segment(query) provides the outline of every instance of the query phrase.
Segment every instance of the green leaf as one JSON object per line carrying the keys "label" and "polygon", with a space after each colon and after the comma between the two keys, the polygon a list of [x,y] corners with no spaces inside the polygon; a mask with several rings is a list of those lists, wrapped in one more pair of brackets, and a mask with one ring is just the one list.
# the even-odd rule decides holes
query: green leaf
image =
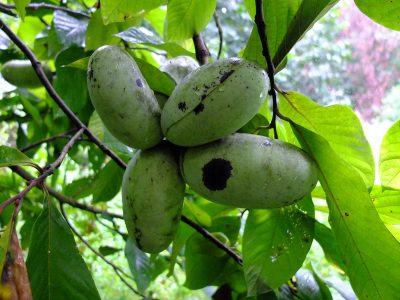
{"label": "green leaf", "polygon": [[212,284],[217,278],[223,270],[226,263],[229,258],[224,252],[202,236],[198,234],[193,234],[186,243],[185,252],[185,265],[186,277],[185,286],[190,289],[199,289]]}
{"label": "green leaf", "polygon": [[315,240],[319,243],[323,250],[326,258],[329,262],[335,265],[344,271],[345,271],[345,266],[334,234],[331,229],[324,225],[319,222],[315,221]]}
{"label": "green leaf", "polygon": [[18,165],[25,165],[29,166],[34,167],[39,170],[41,168],[36,164],[32,161],[32,160],[19,150],[18,149],[6,146],[0,146],[0,168],[2,167],[6,167]]}
{"label": "green leaf", "polygon": [[108,201],[114,198],[120,190],[122,182],[122,178],[125,171],[119,167],[115,162],[111,160],[107,164],[97,175],[93,183],[93,190],[94,188],[93,197],[93,202],[95,203]]}
{"label": "green leaf", "polygon": [[115,22],[123,22],[138,15],[140,13],[151,10],[157,7],[166,2],[166,0],[148,0],[142,1],[120,0],[102,0],[101,4],[102,14],[103,20],[105,25]]}
{"label": "green leaf", "polygon": [[64,300],[71,299],[100,299],[100,297],[90,273],[77,248],[72,234],[67,224],[62,216],[51,200],[48,200],[36,222],[32,231],[31,242],[27,259],[27,267],[34,300],[55,299]]}
{"label": "green leaf", "polygon": [[10,222],[4,227],[6,228],[2,228],[0,239],[0,269],[2,273],[3,269],[3,268],[6,261],[7,252],[8,250],[11,238],[11,232],[14,225],[14,224],[11,219]]}
{"label": "green leaf", "polygon": [[171,95],[175,87],[175,82],[166,74],[162,72],[154,66],[139,58],[135,57],[135,60],[142,74],[152,90],[163,94],[168,96]]}
{"label": "green leaf", "polygon": [[298,125],[293,125],[296,135],[303,146],[315,160],[320,172],[320,182],[326,193],[330,213],[329,220],[343,258],[347,274],[356,293],[361,299],[395,299],[400,292],[400,286],[396,283],[400,281],[400,245],[386,228],[380,219],[378,214],[373,205],[367,189],[359,173],[340,157],[322,137]]}
{"label": "green leaf", "polygon": [[100,9],[93,13],[88,24],[85,40],[85,50],[94,50],[98,48],[103,45],[117,44],[121,40],[114,35],[119,32],[117,24],[112,24],[104,25],[101,13],[101,9]]}
{"label": "green leaf", "polygon": [[77,18],[72,16],[65,12],[61,11],[55,11],[54,14],[53,22],[56,33],[62,45],[66,48],[74,45],[75,46],[83,47],[85,44],[85,37],[88,24],[88,18]]}
{"label": "green leaf", "polygon": [[206,1],[198,0],[168,0],[167,18],[166,21],[167,22],[166,29],[167,40],[170,41],[185,40],[193,37],[194,34],[199,34],[207,25],[213,16],[216,6],[216,0],[210,0]]}
{"label": "green leaf", "polygon": [[86,57],[79,59],[75,61],[62,66],[63,67],[69,67],[78,69],[82,70],[87,71],[87,67],[89,62],[90,57]]}
{"label": "green leaf", "polygon": [[375,172],[374,162],[371,148],[365,136],[359,119],[351,109],[345,106],[339,105],[334,105],[325,107],[317,104],[305,96],[295,92],[290,92],[280,95],[280,111],[283,115],[299,125],[318,134],[327,140],[337,155],[355,168],[362,177],[368,188],[372,187],[374,182]]}
{"label": "green leaf", "polygon": [[[313,24],[338,2],[338,0],[305,0],[301,1],[285,0],[271,0],[263,2],[263,9],[266,26],[269,50],[275,66],[279,66],[291,49],[313,25]],[[243,57],[259,62],[262,66],[266,65],[265,59],[262,54],[262,47],[256,26],[255,25],[243,53]],[[253,20],[255,13],[255,2],[252,0],[245,0],[245,4]]]}
{"label": "green leaf", "polygon": [[[247,219],[243,237],[243,265],[248,288],[248,295],[253,296],[258,293],[258,286],[262,281],[268,286],[272,288],[276,288],[290,279],[301,266],[312,244],[314,232],[314,220],[298,209],[294,205],[280,209],[258,210],[251,210]],[[311,202],[310,197],[306,201]]]}
{"label": "green leaf", "polygon": [[237,241],[238,236],[241,225],[241,220],[240,216],[221,216],[223,217],[219,217],[212,220],[212,226],[206,229],[210,232],[221,232],[228,237],[230,244],[230,245],[234,245]]}
{"label": "green leaf", "polygon": [[195,231],[193,228],[182,222],[180,222],[179,226],[174,238],[172,246],[172,250],[170,260],[169,271],[168,276],[170,276],[174,274],[174,267],[178,256],[180,251],[182,250],[186,243],[189,238]]}
{"label": "green leaf", "polygon": [[160,36],[164,36],[164,25],[166,17],[167,10],[162,8],[158,8],[149,12],[145,15],[145,19],[150,23],[153,28]]}
{"label": "green leaf", "polygon": [[104,256],[106,256],[114,254],[122,250],[119,248],[112,247],[108,246],[100,246],[99,248],[99,252]]}
{"label": "green leaf", "polygon": [[14,0],[15,6],[16,4],[16,9],[22,20],[24,20],[26,13],[25,7],[30,4],[30,0]]}
{"label": "green leaf", "polygon": [[400,1],[386,0],[377,1],[375,0],[355,0],[355,2],[358,7],[363,13],[376,22],[386,27],[391,29],[400,31],[400,21],[399,23],[400,15]]}
{"label": "green leaf", "polygon": [[146,253],[145,253],[135,246],[135,243],[128,237],[125,248],[125,256],[127,260],[132,274],[134,278],[137,285],[139,291],[144,292],[149,286],[152,280],[153,268],[149,258]]}
{"label": "green leaf", "polygon": [[384,187],[396,189],[400,189],[400,121],[397,121],[387,132],[384,137],[381,146],[379,162],[379,172],[381,183]]}
{"label": "green leaf", "polygon": [[186,199],[185,200],[184,205],[192,214],[199,223],[203,226],[204,226],[208,227],[212,225],[212,220],[209,214],[203,210],[198,206],[194,203]]}
{"label": "green leaf", "polygon": [[297,296],[301,299],[324,300],[331,300],[332,296],[327,286],[324,281],[322,281],[314,271],[310,265],[311,270],[302,268],[296,274],[296,280]]}

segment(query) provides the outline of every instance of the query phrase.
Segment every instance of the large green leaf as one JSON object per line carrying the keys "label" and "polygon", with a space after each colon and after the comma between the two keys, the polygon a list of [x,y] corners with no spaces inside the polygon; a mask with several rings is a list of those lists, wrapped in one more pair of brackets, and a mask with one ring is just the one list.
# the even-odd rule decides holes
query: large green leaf
{"label": "large green leaf", "polygon": [[[313,25],[321,17],[332,7],[339,1],[337,0],[282,0],[265,0],[263,4],[264,19],[265,19],[269,50],[275,66],[279,66],[294,45]],[[262,54],[262,47],[256,26],[254,26],[243,54],[244,57],[258,62],[262,65],[266,64],[265,59]],[[255,0],[245,0],[245,4],[253,20],[255,13]]]}
{"label": "large green leaf", "polygon": [[19,150],[15,148],[6,146],[0,146],[0,168],[2,167],[6,167],[18,165],[25,165],[34,167],[38,169],[40,167],[36,164],[27,156]]}
{"label": "large green leaf", "polygon": [[400,292],[400,271],[400,245],[385,227],[373,205],[366,186],[358,172],[353,168],[336,153],[325,139],[301,126],[293,125],[294,130],[299,140],[303,146],[316,161],[320,174],[320,182],[326,193],[330,213],[329,220],[343,258],[344,264],[351,283],[357,295],[362,299],[396,299]]}
{"label": "large green leaf", "polygon": [[224,252],[202,236],[198,234],[193,234],[187,241],[185,249],[185,265],[186,277],[185,286],[191,289],[199,289],[212,284],[221,273],[228,259],[230,259]]}
{"label": "large green leaf", "polygon": [[64,47],[68,47],[73,45],[83,47],[85,43],[85,37],[88,24],[88,18],[77,18],[72,16],[65,12],[61,11],[55,11],[54,14],[53,22],[56,33],[60,41]]}
{"label": "large green leaf", "polygon": [[32,230],[31,242],[27,260],[27,266],[34,300],[55,299],[64,300],[75,299],[100,299],[100,297],[90,273],[77,248],[72,234],[67,224],[58,210],[50,199],[45,205]]}
{"label": "large green leaf", "polygon": [[135,243],[128,237],[125,248],[125,256],[127,260],[132,274],[134,278],[138,288],[139,292],[144,292],[149,286],[152,280],[154,268],[152,264],[148,255],[135,246]]}
{"label": "large green leaf", "polygon": [[359,9],[370,18],[376,22],[386,27],[391,29],[400,31],[400,21],[399,23],[400,15],[400,2],[396,0],[382,0],[378,1],[374,0],[354,0]]}
{"label": "large green leaf", "polygon": [[121,40],[117,37],[113,35],[119,32],[117,24],[112,24],[104,25],[101,13],[101,8],[95,12],[92,15],[89,22],[85,38],[85,50],[94,50],[98,48],[103,45],[117,44]]}
{"label": "large green leaf", "polygon": [[97,175],[95,179],[92,184],[92,189],[94,190],[93,195],[93,202],[95,203],[108,201],[115,197],[120,190],[122,182],[122,178],[125,171],[119,167],[114,161],[110,160],[107,164]]}
{"label": "large green leaf", "polygon": [[280,112],[285,116],[289,118],[297,124],[306,128],[320,135],[327,140],[337,155],[355,168],[359,172],[368,188],[372,188],[374,181],[375,171],[373,155],[369,144],[364,134],[360,121],[355,114],[350,108],[340,105],[334,105],[325,107],[317,104],[305,96],[295,92],[290,92],[280,95]]}
{"label": "large green leaf", "polygon": [[216,6],[217,0],[209,0],[205,1],[201,0],[169,0],[168,3],[166,24],[166,33],[168,41],[174,41],[192,38],[194,34],[199,34],[207,25],[213,16]]}
{"label": "large green leaf", "polygon": [[[255,295],[260,292],[265,292],[257,290],[261,281],[271,288],[276,288],[290,279],[301,266],[309,250],[313,240],[314,228],[314,220],[298,209],[294,205],[289,207],[280,209],[258,210],[251,210],[247,219],[243,237],[243,257],[244,271],[247,283],[249,295]],[[309,197],[306,202],[311,202]]]}
{"label": "large green leaf", "polygon": [[391,127],[385,135],[382,142],[381,147],[379,162],[379,171],[381,183],[383,186],[396,189],[400,189],[400,120]]}

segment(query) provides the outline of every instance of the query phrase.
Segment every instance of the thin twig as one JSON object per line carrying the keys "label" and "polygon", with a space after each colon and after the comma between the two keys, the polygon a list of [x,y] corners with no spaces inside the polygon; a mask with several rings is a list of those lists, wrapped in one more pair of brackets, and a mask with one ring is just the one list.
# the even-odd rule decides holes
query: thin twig
{"label": "thin twig", "polygon": [[[90,16],[88,13],[80,11],[76,11],[72,9],[65,7],[55,5],[46,3],[32,3],[25,7],[26,10],[35,11],[43,9],[45,9],[63,11],[69,13],[69,14],[81,17],[89,18]],[[5,13],[11,15],[9,12],[10,12],[15,16],[16,16],[11,10],[16,8],[16,6],[14,5],[0,4],[0,9],[3,9],[7,11],[2,11]]]}
{"label": "thin twig", "polygon": [[95,217],[98,222],[102,225],[110,230],[115,232],[119,234],[119,235],[123,237],[127,235],[126,234],[118,230],[119,229],[115,227],[118,225],[114,222],[114,219],[112,219],[112,224],[113,222],[114,227],[112,227],[109,225],[100,220],[100,219],[96,213],[95,216]]}
{"label": "thin twig", "polygon": [[224,251],[235,260],[238,264],[242,266],[243,262],[241,257],[232,250],[229,248],[219,240],[217,239],[210,233],[202,227],[190,219],[182,215],[181,220],[192,227],[207,239],[212,241],[216,246]]}
{"label": "thin twig", "polygon": [[277,97],[275,89],[276,89],[274,77],[275,70],[268,46],[268,42],[266,32],[266,26],[263,13],[263,0],[255,0],[256,8],[256,13],[254,21],[257,27],[262,46],[262,53],[266,60],[267,66],[267,71],[270,83],[270,89],[269,93],[272,97],[273,103],[273,114],[271,122],[268,128],[273,128],[274,132],[274,137],[278,138],[276,126],[276,118],[278,110],[277,101]]}
{"label": "thin twig", "polygon": [[19,205],[19,204],[27,193],[34,187],[42,184],[47,177],[53,173],[55,169],[59,167],[69,151],[77,140],[83,133],[84,129],[80,129],[63,148],[58,158],[47,168],[43,172],[40,176],[36,178],[31,180],[26,188],[16,195],[12,197],[0,204],[0,212],[7,206],[15,202]]}
{"label": "thin twig", "polygon": [[[112,218],[123,219],[123,216],[119,214],[113,213],[103,210],[97,208],[92,206],[81,203],[70,197],[64,195],[52,188],[44,184],[43,186],[49,193],[51,195],[59,201],[59,202],[64,203],[76,208],[93,213],[94,214],[106,215]],[[11,167],[12,171],[20,176],[29,182],[35,178],[31,174],[22,168],[17,166]]]}
{"label": "thin twig", "polygon": [[117,164],[123,168],[126,168],[126,163],[114,153],[93,134],[87,127],[74,113],[65,103],[55,90],[45,74],[40,62],[38,60],[34,54],[22,41],[8,26],[8,25],[4,23],[2,19],[0,19],[0,27],[7,35],[20,49],[27,57],[31,62],[34,69],[43,85],[48,93],[67,116],[78,128],[82,128],[85,130],[85,134],[107,155],[114,160]]}
{"label": "thin twig", "polygon": [[203,65],[208,63],[208,58],[211,56],[209,50],[206,45],[200,34],[194,34],[192,40],[193,38],[193,41],[195,48],[196,57],[200,65]]}
{"label": "thin twig", "polygon": [[55,135],[38,141],[31,144],[27,146],[20,149],[20,151],[25,152],[37,147],[45,143],[47,143],[58,139],[62,139],[71,138],[71,134],[77,131],[75,130],[77,129],[71,129],[66,132]]}
{"label": "thin twig", "polygon": [[215,12],[214,14],[214,19],[216,26],[218,30],[219,38],[219,47],[217,57],[217,59],[221,59],[220,58],[222,52],[223,44],[223,32],[222,27],[218,16]]}
{"label": "thin twig", "polygon": [[83,237],[73,226],[68,219],[62,204],[60,204],[60,209],[63,216],[67,224],[73,232],[81,241],[83,243],[94,253],[99,257],[106,263],[112,267],[115,272],[126,286],[136,294],[141,296],[144,297],[141,293],[131,286],[121,275],[121,274],[133,280],[134,279],[121,268],[113,263],[98,251],[91,246],[89,242],[86,241]]}
{"label": "thin twig", "polygon": [[7,8],[8,7],[3,7],[5,6],[4,4],[0,4],[0,12],[1,12],[8,15],[13,17],[17,17],[17,13],[16,15],[12,10]]}

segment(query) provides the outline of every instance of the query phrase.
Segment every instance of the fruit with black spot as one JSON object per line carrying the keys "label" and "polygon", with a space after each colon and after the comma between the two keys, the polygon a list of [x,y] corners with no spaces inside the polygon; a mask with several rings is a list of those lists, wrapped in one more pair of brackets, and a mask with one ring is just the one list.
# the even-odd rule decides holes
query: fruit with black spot
{"label": "fruit with black spot", "polygon": [[185,189],[185,184],[180,174],[179,169],[178,156],[172,148],[165,141],[153,148],[145,150],[140,150],[130,161],[124,174],[122,186],[123,210],[123,214],[129,236],[135,241],[137,246],[142,250],[149,253],[157,253],[167,248],[173,239],[179,224],[183,202]]}
{"label": "fruit with black spot", "polygon": [[179,83],[163,108],[161,119],[161,127],[166,138],[173,143],[182,146],[194,146],[204,144],[221,138],[236,131],[248,122],[259,110],[266,98],[269,88],[269,82],[265,71],[255,63],[247,60],[236,58],[230,58],[221,60],[202,66],[188,75]]}
{"label": "fruit with black spot", "polygon": [[166,73],[177,83],[178,83],[185,77],[190,73],[198,68],[199,68],[199,66],[198,62],[191,57],[189,56],[179,56],[165,62],[164,64],[160,66],[160,70]]}
{"label": "fruit with black spot", "polygon": [[231,206],[249,208],[277,208],[289,205],[309,194],[315,186],[318,179],[318,174],[315,162],[301,149],[291,144],[281,141],[262,136],[247,134],[236,133],[209,144],[186,149],[181,158],[181,168],[183,177],[195,192],[212,201]]}
{"label": "fruit with black spot", "polygon": [[[10,60],[4,64],[2,68],[1,73],[4,79],[11,84],[21,88],[35,88],[43,86],[40,80],[32,66],[31,62],[28,60]],[[52,73],[50,69],[46,64],[41,64],[47,78],[52,82]]]}
{"label": "fruit with black spot", "polygon": [[155,96],[142,75],[139,68],[133,58],[124,50],[117,46],[103,46],[96,50],[90,57],[88,68],[88,89],[92,103],[104,124],[107,128],[115,137],[128,146],[139,149],[146,149],[154,146],[160,142],[163,137],[160,126],[160,118],[161,110],[158,104]]}

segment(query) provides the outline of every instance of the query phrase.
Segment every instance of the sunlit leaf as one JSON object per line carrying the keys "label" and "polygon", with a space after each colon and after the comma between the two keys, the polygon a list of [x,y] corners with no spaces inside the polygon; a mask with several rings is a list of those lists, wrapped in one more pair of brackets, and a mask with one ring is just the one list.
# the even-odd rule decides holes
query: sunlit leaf
{"label": "sunlit leaf", "polygon": [[305,96],[295,92],[291,92],[280,95],[280,109],[281,113],[299,125],[304,127],[318,134],[327,140],[337,155],[355,168],[362,177],[368,188],[372,188],[374,182],[375,172],[374,161],[371,148],[364,134],[360,121],[355,114],[350,108],[341,105],[323,106],[317,104]]}
{"label": "sunlit leaf", "polygon": [[193,37],[194,34],[199,34],[204,29],[211,19],[215,10],[217,1],[213,0],[204,1],[200,0],[168,0],[166,34],[168,42],[169,41],[185,40]]}
{"label": "sunlit leaf", "polygon": [[32,160],[19,150],[15,148],[6,146],[0,146],[0,168],[2,167],[6,167],[18,165],[25,165],[34,167],[38,169],[40,169],[38,165],[33,162]]}
{"label": "sunlit leaf", "polygon": [[208,227],[212,225],[212,221],[211,217],[207,213],[194,203],[190,201],[186,200],[185,201],[185,209],[187,208],[196,219],[202,226],[204,226]]}
{"label": "sunlit leaf", "polygon": [[382,0],[378,1],[374,0],[354,0],[359,9],[370,18],[376,22],[386,27],[391,29],[400,31],[400,21],[399,23],[400,15],[400,2],[395,0]]}
{"label": "sunlit leaf", "polygon": [[114,23],[112,24],[104,25],[101,13],[101,9],[100,9],[93,13],[88,24],[85,40],[85,50],[94,50],[104,45],[116,44],[121,40],[113,34],[118,33],[118,25]]}
{"label": "sunlit leaf", "polygon": [[77,248],[72,234],[63,217],[50,199],[45,205],[32,230],[31,242],[27,260],[27,266],[34,300],[57,299],[63,300],[72,299],[100,299],[100,297],[90,273]]}
{"label": "sunlit leaf", "polygon": [[26,13],[25,9],[26,7],[30,2],[30,0],[14,0],[15,5],[19,15],[23,21]]}
{"label": "sunlit leaf", "polygon": [[260,282],[264,282],[268,286],[272,288],[276,288],[290,279],[301,266],[309,250],[313,240],[314,230],[314,220],[299,210],[294,205],[289,207],[280,209],[256,210],[251,210],[247,219],[243,239],[243,256],[244,270],[248,288],[249,295],[254,295],[258,292],[258,286]]}
{"label": "sunlit leaf", "polygon": [[340,157],[322,137],[298,125],[294,125],[294,129],[299,140],[303,146],[316,161],[320,174],[320,182],[326,193],[330,213],[329,220],[337,241],[346,270],[353,288],[358,296],[363,299],[395,299],[400,292],[400,287],[397,283],[400,279],[400,245],[385,227],[373,205],[367,189],[359,173]]}
{"label": "sunlit leaf", "polygon": [[380,176],[381,184],[386,187],[396,189],[400,189],[400,121],[398,121],[388,130],[384,137],[382,142],[381,147],[379,162],[379,172]]}
{"label": "sunlit leaf", "polygon": [[61,11],[55,11],[54,14],[53,22],[55,30],[60,41],[64,47],[68,47],[73,45],[78,46],[85,46],[85,36],[88,24],[88,18],[77,18],[72,16],[65,12]]}

